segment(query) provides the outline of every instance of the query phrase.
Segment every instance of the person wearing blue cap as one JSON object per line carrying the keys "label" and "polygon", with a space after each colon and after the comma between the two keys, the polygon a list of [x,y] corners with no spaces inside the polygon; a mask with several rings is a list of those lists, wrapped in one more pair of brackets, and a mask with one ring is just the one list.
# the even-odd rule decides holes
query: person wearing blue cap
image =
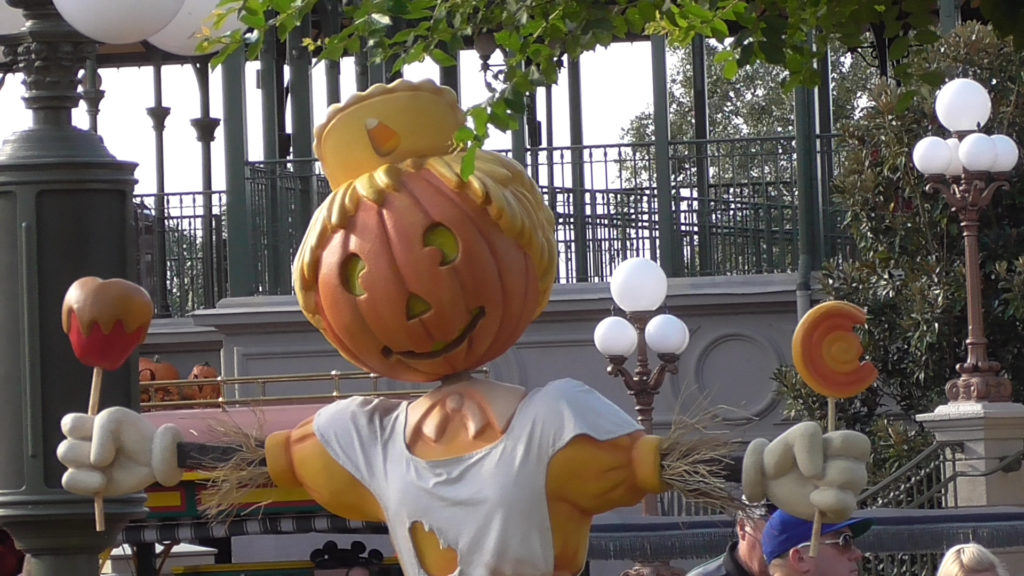
{"label": "person wearing blue cap", "polygon": [[873,523],[870,518],[853,518],[839,523],[822,525],[817,558],[809,555],[813,523],[779,510],[773,514],[766,524],[762,534],[762,548],[771,576],[856,576],[859,572],[859,565],[863,554],[855,543],[855,539],[865,533]]}

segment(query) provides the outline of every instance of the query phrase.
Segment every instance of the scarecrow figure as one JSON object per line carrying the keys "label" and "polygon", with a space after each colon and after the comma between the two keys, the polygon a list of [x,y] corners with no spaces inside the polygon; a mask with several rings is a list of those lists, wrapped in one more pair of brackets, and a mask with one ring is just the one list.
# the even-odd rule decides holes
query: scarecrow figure
{"label": "scarecrow figure", "polygon": [[[729,506],[735,504],[718,475],[726,445],[682,431],[666,439],[646,435],[632,418],[588,386],[566,378],[532,389],[472,376],[470,372],[506,352],[547,304],[557,263],[553,218],[536,187],[518,164],[498,154],[477,151],[473,175],[464,181],[460,175],[464,153],[452,151],[451,137],[466,121],[453,92],[434,83],[401,81],[375,87],[332,109],[316,133],[316,151],[334,191],[314,214],[294,264],[294,287],[303,312],[341,354],[361,368],[398,380],[441,383],[429,393],[413,401],[360,397],[337,401],[291,430],[273,433],[256,448],[274,485],[304,488],[323,508],[349,519],[386,522],[405,575],[542,576],[578,574],[584,567],[593,515],[637,503],[646,495],[675,487],[689,498]],[[182,478],[175,454],[182,433],[170,425],[157,430],[128,409],[112,408],[97,416],[69,415],[62,424],[68,437],[58,452],[69,469],[63,485],[75,493],[114,495],[138,490],[155,481],[171,486]],[[815,455],[822,464],[832,457],[819,429]],[[824,480],[788,475],[784,482],[814,484]],[[766,489],[779,479],[768,472],[755,481]],[[771,453],[793,452],[791,445]]]}

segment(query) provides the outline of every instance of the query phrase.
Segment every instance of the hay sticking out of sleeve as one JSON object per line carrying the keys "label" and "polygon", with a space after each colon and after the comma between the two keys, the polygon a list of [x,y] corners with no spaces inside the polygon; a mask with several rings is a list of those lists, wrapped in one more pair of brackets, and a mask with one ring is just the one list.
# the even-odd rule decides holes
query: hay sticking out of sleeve
{"label": "hay sticking out of sleeve", "polygon": [[[230,520],[239,510],[239,502],[254,489],[273,487],[265,457],[263,427],[263,414],[255,409],[256,420],[250,429],[245,429],[232,419],[220,418],[212,420],[209,427],[227,444],[238,448],[237,452],[229,461],[211,461],[200,465],[199,470],[209,477],[203,483],[207,486],[202,491],[198,509],[209,520]],[[269,501],[248,504],[241,514],[264,507]]]}
{"label": "hay sticking out of sleeve", "polygon": [[729,489],[725,480],[726,470],[731,463],[730,456],[735,448],[724,434],[708,430],[706,426],[711,417],[686,418],[677,416],[669,435],[661,442],[661,479],[673,490],[678,491],[687,502],[699,503],[727,514],[733,513],[743,508],[743,502]]}

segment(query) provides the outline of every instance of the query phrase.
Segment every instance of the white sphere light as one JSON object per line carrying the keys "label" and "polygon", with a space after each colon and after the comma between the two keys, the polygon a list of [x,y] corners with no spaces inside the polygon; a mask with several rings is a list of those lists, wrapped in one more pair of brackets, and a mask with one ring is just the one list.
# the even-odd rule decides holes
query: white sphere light
{"label": "white sphere light", "polygon": [[958,155],[960,140],[954,137],[952,138],[948,138],[945,142],[950,149],[951,155],[950,162],[943,173],[948,176],[958,176],[962,175],[963,167]]}
{"label": "white sphere light", "polygon": [[606,357],[631,355],[636,348],[638,340],[638,336],[634,327],[624,318],[617,316],[610,316],[599,322],[594,331],[594,343],[598,350]]}
{"label": "white sphere light", "polygon": [[[219,0],[184,0],[184,4],[172,21],[160,31],[146,39],[151,44],[168,53],[184,56],[191,56],[209,53],[212,51],[201,52],[196,49],[199,42],[198,36],[204,27],[210,27],[210,16],[217,7]],[[215,32],[219,34],[232,31],[242,25],[236,15],[232,14],[226,18],[221,28]]]}
{"label": "white sphere light", "polygon": [[645,339],[650,348],[657,353],[670,354],[681,354],[687,347],[690,337],[689,331],[685,323],[675,316],[668,314],[661,314],[652,318],[648,323],[645,329]]}
{"label": "white sphere light", "polygon": [[2,0],[0,0],[0,35],[12,34],[20,31],[23,27],[25,23],[21,10],[15,9]]}
{"label": "white sphere light", "polygon": [[971,171],[986,171],[990,170],[996,160],[996,146],[988,135],[981,133],[973,133],[964,138],[959,145],[958,154],[960,161],[965,169]]}
{"label": "white sphere light", "polygon": [[127,44],[141,41],[157,33],[171,22],[182,7],[183,0],[53,0],[53,4],[62,17],[79,32],[98,42],[109,44]]}
{"label": "white sphere light", "polygon": [[970,131],[979,129],[989,118],[991,111],[991,100],[988,93],[984,87],[975,81],[964,78],[960,78],[951,81],[942,87],[937,94],[935,108],[938,118],[945,127],[954,132]]}
{"label": "white sphere light", "polygon": [[648,259],[636,257],[627,259],[618,265],[611,276],[610,286],[613,299],[618,306],[627,312],[655,310],[664,301],[667,291],[667,278],[664,272],[658,264]]}
{"label": "white sphere light", "polygon": [[1007,136],[999,134],[990,137],[990,139],[995,146],[996,150],[996,159],[991,167],[991,171],[996,172],[1009,172],[1016,166],[1019,156],[1019,151],[1015,142]]}
{"label": "white sphere light", "polygon": [[925,175],[944,174],[951,163],[952,153],[948,144],[943,139],[933,136],[929,136],[922,139],[915,145],[912,156],[914,165]]}

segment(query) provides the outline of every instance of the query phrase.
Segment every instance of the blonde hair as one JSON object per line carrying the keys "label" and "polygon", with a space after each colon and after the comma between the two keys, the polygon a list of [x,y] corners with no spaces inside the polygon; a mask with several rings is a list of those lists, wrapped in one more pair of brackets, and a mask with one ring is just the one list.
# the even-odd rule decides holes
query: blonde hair
{"label": "blonde hair", "polygon": [[969,576],[983,572],[994,572],[999,576],[1009,576],[1007,569],[991,551],[976,543],[968,543],[954,546],[946,552],[935,576]]}
{"label": "blonde hair", "polygon": [[311,323],[327,335],[317,307],[317,289],[321,254],[333,235],[344,228],[363,200],[380,204],[387,193],[397,191],[405,174],[423,169],[431,172],[452,189],[463,193],[474,203],[483,207],[505,235],[517,243],[529,255],[537,273],[539,288],[539,300],[535,316],[540,314],[548,302],[556,273],[557,255],[554,233],[554,219],[536,186],[519,164],[501,155],[481,150],[477,152],[474,174],[465,182],[460,176],[462,153],[426,158],[409,159],[398,164],[387,164],[339,186],[317,209],[308,227],[293,266],[293,283],[300,306]]}

